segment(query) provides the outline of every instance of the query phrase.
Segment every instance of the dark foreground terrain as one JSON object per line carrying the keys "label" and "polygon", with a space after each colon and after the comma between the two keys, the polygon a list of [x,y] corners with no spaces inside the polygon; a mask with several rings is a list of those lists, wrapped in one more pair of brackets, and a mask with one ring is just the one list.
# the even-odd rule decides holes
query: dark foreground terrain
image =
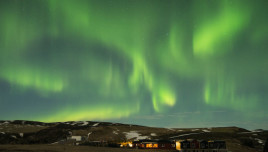
{"label": "dark foreground terrain", "polygon": [[[68,151],[73,152],[77,151],[81,152],[86,151],[138,151],[158,151],[156,150],[144,150],[103,147],[83,146],[74,146],[74,144],[85,145],[89,145],[87,143],[94,141],[100,142],[104,141],[107,143],[119,143],[125,141],[129,141],[145,139],[160,140],[177,140],[186,139],[209,140],[222,140],[226,141],[227,149],[233,152],[263,152],[264,143],[268,136],[268,131],[264,130],[256,130],[252,131],[236,127],[226,127],[204,128],[159,128],[125,124],[103,122],[81,121],[47,123],[31,121],[24,121],[18,120],[16,121],[0,121],[0,152],[6,151],[9,152],[57,152]],[[79,141],[73,140],[69,141],[70,137],[83,137]]]}
{"label": "dark foreground terrain", "polygon": [[173,152],[175,151],[159,150],[147,150],[137,149],[119,148],[100,147],[86,146],[79,146],[61,145],[0,145],[0,152],[120,152],[124,151],[135,152],[148,152],[152,151],[157,152]]}

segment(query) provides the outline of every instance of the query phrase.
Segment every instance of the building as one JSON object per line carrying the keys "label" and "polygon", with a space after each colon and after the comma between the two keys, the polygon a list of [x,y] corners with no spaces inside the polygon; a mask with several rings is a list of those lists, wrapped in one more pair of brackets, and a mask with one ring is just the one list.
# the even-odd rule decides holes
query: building
{"label": "building", "polygon": [[[138,146],[138,148],[145,149],[157,149],[158,147],[158,142],[154,140],[140,140]],[[136,144],[137,146],[137,143]]]}
{"label": "building", "polygon": [[200,140],[198,141],[199,143],[199,148],[202,149],[208,149],[208,141],[204,140]]}
{"label": "building", "polygon": [[219,140],[212,141],[198,140],[193,139],[189,139],[187,140],[180,140],[176,141],[176,150],[178,150],[180,152],[227,152],[226,145],[225,141]]}
{"label": "building", "polygon": [[133,142],[129,141],[125,142],[121,142],[120,144],[120,147],[132,148],[133,146]]}
{"label": "building", "polygon": [[131,144],[133,148],[146,149],[170,149],[168,150],[175,149],[173,150],[177,149],[175,147],[175,143],[174,141],[166,140],[140,140],[138,141],[133,141],[132,144]]}
{"label": "building", "polygon": [[186,140],[180,140],[176,141],[176,150],[177,150],[181,151],[190,149],[190,141]]}
{"label": "building", "polygon": [[227,152],[226,145],[225,141],[219,140],[211,141],[201,140],[190,139],[186,140],[178,140],[175,142],[176,141],[164,140],[143,140],[135,141],[131,142],[131,141],[119,143],[122,145],[120,147],[134,148],[145,149],[160,149],[173,150],[177,150],[180,152]]}
{"label": "building", "polygon": [[200,149],[200,145],[199,141],[198,141],[194,139],[190,139],[188,140],[190,143],[190,148],[193,149]]}
{"label": "building", "polygon": [[158,143],[158,149],[170,149],[168,150],[173,149],[174,149],[175,151],[176,147],[175,141],[165,140],[159,140]]}

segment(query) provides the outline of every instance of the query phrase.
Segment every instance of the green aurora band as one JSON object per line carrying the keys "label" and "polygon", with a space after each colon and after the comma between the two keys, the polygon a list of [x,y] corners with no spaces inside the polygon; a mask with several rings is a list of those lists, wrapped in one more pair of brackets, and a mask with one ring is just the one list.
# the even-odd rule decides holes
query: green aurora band
{"label": "green aurora band", "polygon": [[[99,120],[119,121],[150,125],[169,127],[186,127],[232,125],[238,125],[249,128],[268,128],[268,116],[264,107],[268,107],[267,99],[268,83],[267,56],[268,22],[265,16],[268,12],[265,6],[268,2],[260,0],[255,1],[245,0],[147,0],[142,1],[132,0],[44,0],[2,0],[0,4],[0,72],[0,119],[26,119],[51,122],[56,121]],[[145,116],[151,116],[157,118],[148,120]],[[238,119],[244,122],[231,123]]]}

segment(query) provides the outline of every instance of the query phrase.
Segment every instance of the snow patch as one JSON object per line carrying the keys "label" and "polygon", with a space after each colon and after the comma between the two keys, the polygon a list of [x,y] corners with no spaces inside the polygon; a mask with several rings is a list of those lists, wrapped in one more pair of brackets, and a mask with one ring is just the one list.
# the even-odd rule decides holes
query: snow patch
{"label": "snow patch", "polygon": [[5,134],[5,132],[0,132],[0,134]]}
{"label": "snow patch", "polygon": [[58,142],[53,142],[55,143],[50,143],[53,144],[58,144]]}
{"label": "snow patch", "polygon": [[198,131],[200,129],[192,129],[192,131]]}
{"label": "snow patch", "polygon": [[157,136],[157,134],[155,133],[151,133],[151,136]]}
{"label": "snow patch", "polygon": [[239,133],[237,134],[247,134],[256,133],[254,132],[241,132]]}
{"label": "snow patch", "polygon": [[138,140],[147,139],[150,137],[146,136],[141,136],[141,134],[136,131],[131,131],[129,132],[124,132],[126,136],[127,139],[130,140],[128,139],[133,139],[134,138]]}
{"label": "snow patch", "polygon": [[24,135],[24,133],[19,133],[20,137],[23,137]]}
{"label": "snow patch", "polygon": [[262,129],[257,129],[252,131],[250,131],[255,133],[262,132],[264,131]]}
{"label": "snow patch", "polygon": [[77,122],[74,122],[70,125],[74,125],[73,126],[77,124]]}
{"label": "snow patch", "polygon": [[13,135],[10,137],[17,139],[17,137]]}
{"label": "snow patch", "polygon": [[113,131],[113,135],[114,134],[118,135],[118,132],[117,131]]}
{"label": "snow patch", "polygon": [[201,130],[204,132],[212,132],[208,130],[203,129],[205,130]]}
{"label": "snow patch", "polygon": [[263,141],[261,139],[255,138],[255,139],[259,144],[263,144]]}
{"label": "snow patch", "polygon": [[174,129],[170,128],[165,128],[168,130],[174,131]]}
{"label": "snow patch", "polygon": [[82,123],[81,126],[85,126],[89,124],[88,123],[87,121],[83,121],[83,125]]}
{"label": "snow patch", "polygon": [[96,123],[91,126],[95,127],[99,125],[99,124],[100,123]]}
{"label": "snow patch", "polygon": [[177,138],[178,137],[191,135],[196,134],[202,134],[200,133],[191,133],[187,134],[184,134],[172,137],[169,138]]}

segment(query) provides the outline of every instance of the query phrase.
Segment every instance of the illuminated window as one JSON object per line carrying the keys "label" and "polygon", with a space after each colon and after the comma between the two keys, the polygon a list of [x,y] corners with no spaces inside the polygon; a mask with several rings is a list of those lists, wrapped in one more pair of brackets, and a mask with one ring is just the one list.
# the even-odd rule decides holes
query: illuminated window
{"label": "illuminated window", "polygon": [[146,144],[146,148],[152,148],[153,146],[153,144]]}

